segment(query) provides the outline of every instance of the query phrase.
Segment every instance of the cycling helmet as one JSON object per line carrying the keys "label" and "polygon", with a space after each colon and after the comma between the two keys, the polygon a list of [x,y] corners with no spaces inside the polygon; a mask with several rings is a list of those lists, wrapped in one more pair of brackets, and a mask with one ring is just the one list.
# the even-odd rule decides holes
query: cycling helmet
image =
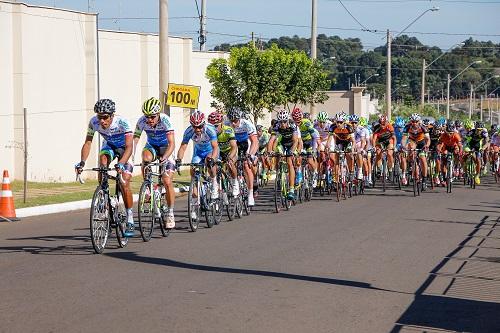
{"label": "cycling helmet", "polygon": [[327,112],[323,111],[319,112],[319,113],[317,117],[317,121],[320,122],[324,122],[328,121],[328,116]]}
{"label": "cycling helmet", "polygon": [[237,120],[242,118],[242,113],[240,109],[236,108],[230,108],[227,113],[227,117],[230,121]]}
{"label": "cycling helmet", "polygon": [[460,120],[455,120],[455,127],[461,127],[463,126],[463,122]]}
{"label": "cycling helmet", "polygon": [[469,119],[467,119],[464,123],[464,128],[468,130],[472,129],[474,126],[473,122]]}
{"label": "cycling helmet", "polygon": [[190,118],[190,122],[193,127],[197,127],[205,124],[205,117],[204,113],[198,110],[196,110],[191,114]]}
{"label": "cycling helmet", "polygon": [[359,123],[360,118],[358,118],[360,117],[354,114],[353,114],[349,116],[349,121],[355,123]]}
{"label": "cycling helmet", "polygon": [[427,126],[428,125],[430,124],[430,119],[429,118],[425,118],[423,121],[423,124]]}
{"label": "cycling helmet", "polygon": [[450,133],[455,131],[456,127],[455,128],[455,123],[453,121],[449,121],[448,123],[447,121],[446,128],[446,132],[449,132]]}
{"label": "cycling helmet", "polygon": [[310,119],[310,113],[306,112],[303,113],[303,118],[308,119]]}
{"label": "cycling helmet", "polygon": [[441,126],[445,126],[447,123],[446,119],[444,117],[440,117],[437,122],[437,125]]}
{"label": "cycling helmet", "polygon": [[335,119],[336,122],[346,122],[348,119],[347,115],[343,112],[339,112],[341,113],[336,114]]}
{"label": "cycling helmet", "polygon": [[378,123],[379,122],[381,124],[386,124],[388,120],[387,116],[385,114],[381,114],[379,117]]}
{"label": "cycling helmet", "polygon": [[303,114],[300,108],[294,108],[292,112],[292,119],[297,122],[302,120],[303,116]]}
{"label": "cycling helmet", "polygon": [[113,114],[115,111],[115,103],[110,99],[101,99],[96,102],[96,103],[94,107],[94,112],[96,113]]}
{"label": "cycling helmet", "polygon": [[397,118],[396,116],[395,123],[395,127],[399,128],[403,128],[405,125],[404,119],[402,117],[398,116]]}
{"label": "cycling helmet", "polygon": [[365,127],[368,125],[368,120],[364,117],[360,117],[359,124],[360,126]]}
{"label": "cycling helmet", "polygon": [[222,123],[223,119],[223,115],[217,111],[213,111],[215,112],[210,113],[208,117],[208,122],[213,125],[217,125],[221,123]]}
{"label": "cycling helmet", "polygon": [[281,109],[283,110],[279,110],[277,114],[277,120],[280,121],[288,121],[290,117],[290,112],[285,109]]}
{"label": "cycling helmet", "polygon": [[480,121],[477,121],[475,124],[475,128],[478,129],[480,129],[484,128],[484,123]]}
{"label": "cycling helmet", "polygon": [[147,116],[152,116],[157,114],[160,113],[162,108],[160,100],[154,97],[151,97],[143,103],[142,110],[143,114]]}
{"label": "cycling helmet", "polygon": [[490,129],[492,130],[490,131],[494,131],[494,132],[498,130],[498,125],[496,124],[492,124]]}
{"label": "cycling helmet", "polygon": [[421,120],[421,116],[417,113],[413,113],[410,117],[410,121],[415,122],[419,122]]}

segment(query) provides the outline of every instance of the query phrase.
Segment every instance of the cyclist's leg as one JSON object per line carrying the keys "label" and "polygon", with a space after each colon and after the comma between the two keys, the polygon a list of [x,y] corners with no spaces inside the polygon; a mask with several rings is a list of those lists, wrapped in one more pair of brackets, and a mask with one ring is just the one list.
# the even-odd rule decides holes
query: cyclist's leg
{"label": "cyclist's leg", "polygon": [[153,161],[157,159],[157,154],[156,150],[153,146],[148,143],[147,142],[144,148],[143,147],[142,155],[142,159],[141,172],[143,176],[143,178],[145,177],[144,172],[144,170],[145,166]]}
{"label": "cyclist's leg", "polygon": [[393,170],[394,166],[394,142],[391,137],[391,140],[390,138],[389,142],[386,149],[387,149],[387,154],[388,170]]}

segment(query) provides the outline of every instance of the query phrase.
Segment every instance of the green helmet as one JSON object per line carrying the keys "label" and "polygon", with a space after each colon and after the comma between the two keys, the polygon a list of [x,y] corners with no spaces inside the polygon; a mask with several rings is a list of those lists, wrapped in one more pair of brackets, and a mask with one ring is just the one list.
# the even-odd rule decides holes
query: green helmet
{"label": "green helmet", "polygon": [[368,124],[368,120],[364,117],[360,117],[359,121],[359,125],[363,127],[366,127]]}
{"label": "green helmet", "polygon": [[142,111],[144,115],[149,116],[155,115],[159,113],[160,113],[162,108],[161,103],[157,98],[153,97],[151,97],[143,103]]}
{"label": "green helmet", "polygon": [[468,130],[471,130],[474,126],[473,122],[469,119],[468,119],[466,120],[465,120],[464,124],[464,128]]}
{"label": "green helmet", "polygon": [[328,120],[328,116],[327,112],[323,111],[319,112],[319,113],[317,117],[317,121],[322,122],[326,122]]}

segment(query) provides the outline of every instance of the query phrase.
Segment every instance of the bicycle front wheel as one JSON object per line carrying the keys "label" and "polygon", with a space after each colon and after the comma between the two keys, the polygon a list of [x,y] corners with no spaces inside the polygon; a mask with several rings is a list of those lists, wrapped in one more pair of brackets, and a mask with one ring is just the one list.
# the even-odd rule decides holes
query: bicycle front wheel
{"label": "bicycle front wheel", "polygon": [[143,241],[147,242],[151,239],[154,227],[154,202],[156,202],[155,193],[152,189],[152,185],[149,181],[145,181],[141,186],[139,193],[138,206],[138,215],[139,227],[141,235]]}
{"label": "bicycle front wheel", "polygon": [[127,216],[122,194],[120,190],[118,190],[117,198],[117,206],[114,212],[114,218],[116,234],[117,239],[119,247],[123,248],[127,246],[129,238],[124,235],[125,231],[127,227]]}
{"label": "bicycle front wheel", "polygon": [[107,241],[110,229],[109,212],[108,198],[107,195],[102,188],[98,186],[95,191],[93,197],[91,205],[90,216],[90,232],[92,244],[94,249],[95,253],[100,254],[104,251]]}
{"label": "bicycle front wheel", "polygon": [[[200,215],[200,201],[199,197],[200,195],[199,180],[194,177],[191,181],[189,190],[188,199],[188,215],[190,228],[192,232],[197,231],[199,223]],[[193,196],[196,192],[196,197]]]}

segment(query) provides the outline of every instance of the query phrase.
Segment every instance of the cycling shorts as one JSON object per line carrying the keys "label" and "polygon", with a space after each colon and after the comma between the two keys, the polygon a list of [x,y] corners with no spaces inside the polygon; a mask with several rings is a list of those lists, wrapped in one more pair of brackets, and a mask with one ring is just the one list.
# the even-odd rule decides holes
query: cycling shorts
{"label": "cycling shorts", "polygon": [[[124,146],[119,148],[115,147],[111,147],[109,144],[105,144],[101,149],[99,155],[108,155],[110,159],[110,162],[114,160],[116,157],[119,161],[120,158],[123,154],[125,150]],[[128,163],[128,162],[124,164],[125,172],[125,173],[132,174],[133,170],[132,164]]]}

